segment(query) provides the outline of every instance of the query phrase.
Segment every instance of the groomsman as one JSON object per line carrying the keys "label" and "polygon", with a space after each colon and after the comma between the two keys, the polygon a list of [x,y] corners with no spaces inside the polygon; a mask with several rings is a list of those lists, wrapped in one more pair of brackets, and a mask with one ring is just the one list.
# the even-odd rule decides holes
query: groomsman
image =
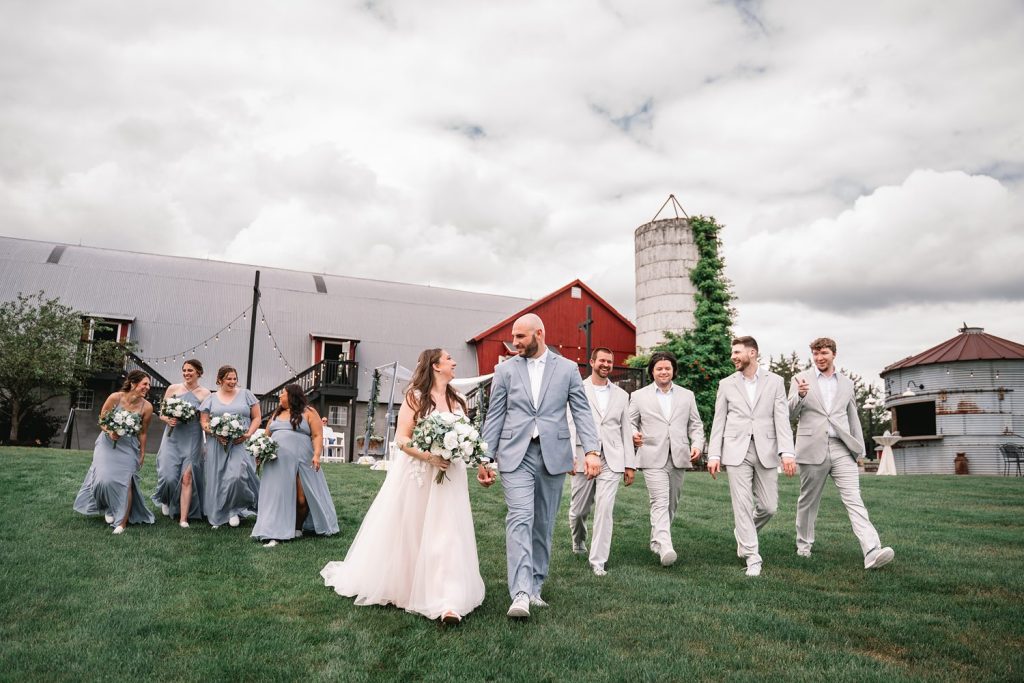
{"label": "groomsman", "polygon": [[796,458],[800,473],[800,492],[796,515],[797,555],[810,558],[815,536],[815,524],[821,497],[827,478],[831,476],[843,502],[864,556],[864,569],[877,569],[891,562],[895,554],[891,547],[882,547],[877,531],[871,523],[860,494],[857,458],[864,454],[864,438],[858,415],[852,379],[835,371],[836,341],[824,337],[813,340],[810,346],[815,367],[795,375],[790,385],[789,404],[792,417],[798,418],[796,441]]}
{"label": "groomsman", "polygon": [[651,531],[650,549],[659,557],[662,566],[668,567],[675,563],[677,555],[672,543],[671,530],[683,484],[684,474],[701,455],[704,444],[704,428],[697,409],[694,393],[672,382],[677,371],[677,358],[670,352],[657,352],[651,355],[647,370],[653,383],[634,392],[630,400],[630,422],[635,433],[634,441],[639,447],[637,453],[637,468],[643,470],[649,494]]}
{"label": "groomsman", "polygon": [[633,483],[636,466],[636,458],[632,440],[633,434],[629,419],[629,396],[626,391],[610,382],[608,378],[613,368],[614,355],[608,348],[600,347],[594,349],[590,359],[592,374],[582,382],[598,432],[600,444],[601,471],[596,478],[587,478],[583,473],[583,446],[578,442],[576,463],[571,480],[571,502],[569,512],[569,521],[574,554],[587,554],[586,540],[587,536],[586,519],[591,509],[594,509],[593,536],[589,553],[589,562],[595,575],[606,576],[605,564],[609,557],[613,523],[613,511],[620,479],[628,486]]}
{"label": "groomsman", "polygon": [[792,431],[789,419],[789,408],[783,378],[758,367],[758,344],[753,337],[743,336],[733,340],[731,358],[737,372],[719,382],[710,442],[708,450],[709,472],[715,479],[723,464],[728,468],[728,478],[734,517],[738,556],[746,560],[746,576],[760,576],[763,559],[759,553],[758,532],[776,512],[778,503],[777,470],[781,460],[785,475],[792,477],[796,471]]}

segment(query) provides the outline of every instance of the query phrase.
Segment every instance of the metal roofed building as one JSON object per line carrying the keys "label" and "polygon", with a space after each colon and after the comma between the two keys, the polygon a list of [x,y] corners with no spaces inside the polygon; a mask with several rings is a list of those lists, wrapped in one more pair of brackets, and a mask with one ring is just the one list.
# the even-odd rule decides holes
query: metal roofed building
{"label": "metal roofed building", "polygon": [[[20,293],[43,292],[84,313],[113,324],[118,338],[136,342],[140,356],[171,382],[179,381],[182,355],[199,357],[206,369],[202,384],[213,389],[217,367],[228,363],[238,369],[241,383],[245,383],[250,321],[235,318],[251,307],[255,272],[260,271],[261,308],[267,324],[257,323],[251,387],[256,395],[267,392],[299,372],[327,358],[339,358],[357,371],[351,398],[330,409],[333,424],[348,425],[347,447],[350,451],[356,418],[353,400],[368,401],[372,368],[396,361],[413,368],[420,349],[441,346],[454,356],[464,377],[476,374],[476,346],[465,341],[530,303],[528,299],[409,284],[209,260],[151,254],[0,236],[0,301],[10,301]],[[97,396],[92,413],[97,413],[104,396]],[[84,431],[79,441],[88,447]],[[224,326],[235,319],[229,332]]]}
{"label": "metal roofed building", "polygon": [[898,473],[930,473],[953,474],[956,454],[965,453],[971,474],[1003,474],[1007,468],[1001,448],[1005,443],[1024,445],[1024,345],[989,334],[979,327],[969,327],[965,324],[958,335],[918,354],[889,365],[881,373],[886,389],[885,407],[893,411],[893,430],[903,438],[892,447]]}

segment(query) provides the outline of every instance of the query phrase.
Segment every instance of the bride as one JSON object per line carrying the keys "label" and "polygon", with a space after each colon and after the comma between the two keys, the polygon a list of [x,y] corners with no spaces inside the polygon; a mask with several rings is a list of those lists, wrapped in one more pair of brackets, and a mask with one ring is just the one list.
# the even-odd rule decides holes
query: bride
{"label": "bride", "polygon": [[[326,584],[342,596],[355,597],[355,605],[392,604],[409,611],[453,625],[484,601],[485,588],[480,574],[465,464],[458,460],[451,462],[408,445],[415,424],[435,410],[465,414],[465,400],[449,386],[457,364],[444,349],[426,349],[421,354],[399,412],[395,443],[402,453],[393,459],[385,480],[362,523],[344,561],[328,563],[321,572]],[[445,470],[448,477],[440,483],[434,482],[438,470]]]}

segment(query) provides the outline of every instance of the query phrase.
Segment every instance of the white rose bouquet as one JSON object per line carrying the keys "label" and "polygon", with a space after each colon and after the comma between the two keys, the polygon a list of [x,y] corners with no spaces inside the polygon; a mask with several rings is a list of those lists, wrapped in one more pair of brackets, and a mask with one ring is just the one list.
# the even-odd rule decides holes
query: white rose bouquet
{"label": "white rose bouquet", "polygon": [[226,413],[221,415],[211,417],[209,424],[211,433],[216,437],[224,437],[227,441],[225,448],[226,455],[230,450],[231,442],[245,434],[247,428],[243,426],[242,420],[239,416],[232,413]]}
{"label": "white rose bouquet", "polygon": [[[193,420],[196,416],[197,412],[194,406],[183,399],[171,397],[163,400],[161,404],[160,411],[161,416],[175,419],[180,423],[187,423]],[[168,437],[172,434],[175,427],[171,425],[166,433]]]}
{"label": "white rose bouquet", "polygon": [[248,440],[245,445],[246,450],[255,457],[258,473],[261,469],[262,465],[267,461],[277,459],[278,443],[272,440],[269,434],[265,433],[264,430],[258,430]]}
{"label": "white rose bouquet", "polygon": [[[468,466],[475,465],[489,460],[486,443],[482,439],[478,431],[467,417],[449,412],[435,412],[419,421],[413,429],[412,437],[408,444],[420,450],[441,457],[448,461],[461,460]],[[446,474],[442,469],[435,478],[436,483],[443,483]]]}
{"label": "white rose bouquet", "polygon": [[142,422],[142,418],[140,414],[129,411],[119,406],[116,406],[101,416],[99,422],[100,427],[106,431],[108,435],[116,434],[118,438],[138,435],[141,430]]}

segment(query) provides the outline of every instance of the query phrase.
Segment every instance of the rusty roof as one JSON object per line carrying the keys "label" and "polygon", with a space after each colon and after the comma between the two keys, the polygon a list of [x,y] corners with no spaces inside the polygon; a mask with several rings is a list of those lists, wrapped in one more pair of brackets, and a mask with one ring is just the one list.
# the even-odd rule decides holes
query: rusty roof
{"label": "rusty roof", "polygon": [[960,334],[925,351],[885,367],[884,372],[916,366],[949,362],[984,360],[1024,359],[1024,345],[989,334],[979,327],[968,327],[965,322],[965,326],[959,329]]}

